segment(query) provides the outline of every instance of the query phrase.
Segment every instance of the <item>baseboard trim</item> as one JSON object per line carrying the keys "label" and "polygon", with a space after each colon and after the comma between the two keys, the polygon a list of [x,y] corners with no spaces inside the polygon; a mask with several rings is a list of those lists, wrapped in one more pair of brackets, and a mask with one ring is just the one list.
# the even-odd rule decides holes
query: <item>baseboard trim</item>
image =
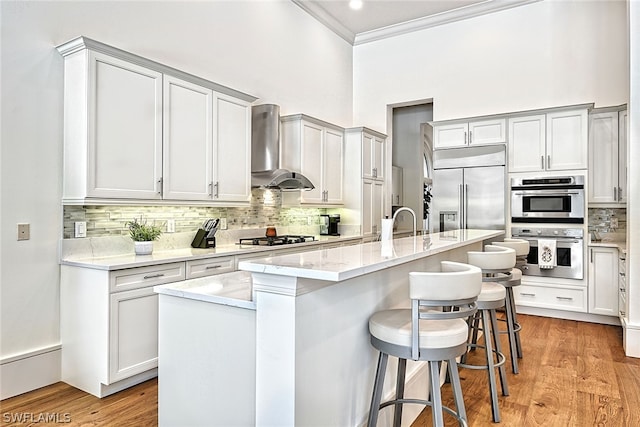
{"label": "baseboard trim", "polygon": [[517,305],[516,310],[517,314],[537,315],[537,316],[557,318],[562,319],[604,324],[616,326],[621,326],[619,318],[616,316],[608,316],[586,313],[542,308]]}
{"label": "baseboard trim", "polygon": [[8,398],[46,386],[61,381],[61,345],[52,345],[54,346],[45,347],[20,354],[4,357],[0,362],[0,400]]}

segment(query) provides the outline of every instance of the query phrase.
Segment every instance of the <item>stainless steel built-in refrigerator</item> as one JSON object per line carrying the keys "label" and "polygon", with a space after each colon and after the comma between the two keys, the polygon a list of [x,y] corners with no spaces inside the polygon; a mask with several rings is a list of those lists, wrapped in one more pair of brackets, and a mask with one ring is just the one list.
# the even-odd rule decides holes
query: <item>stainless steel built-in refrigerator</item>
{"label": "stainless steel built-in refrigerator", "polygon": [[455,149],[435,150],[434,159],[432,228],[434,232],[446,231],[459,228],[492,229],[505,229],[506,193],[506,172],[505,168],[506,150],[505,145],[496,145]]}

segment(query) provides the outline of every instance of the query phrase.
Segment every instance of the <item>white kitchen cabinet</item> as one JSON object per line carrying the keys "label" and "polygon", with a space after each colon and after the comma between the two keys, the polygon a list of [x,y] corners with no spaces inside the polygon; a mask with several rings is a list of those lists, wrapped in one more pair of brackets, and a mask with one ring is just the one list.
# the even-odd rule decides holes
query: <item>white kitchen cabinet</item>
{"label": "white kitchen cabinet", "polygon": [[369,179],[384,180],[384,158],[386,135],[376,132],[366,128],[350,128],[344,132],[358,132],[362,140],[362,178]]}
{"label": "white kitchen cabinet", "polygon": [[368,179],[364,179],[362,182],[362,232],[363,236],[377,236],[381,231],[381,221],[384,209],[384,183],[376,180]]}
{"label": "white kitchen cabinet", "polygon": [[624,326],[627,322],[626,318],[628,310],[627,307],[627,288],[626,271],[627,273],[626,264],[626,250],[619,250],[618,253],[618,313],[621,322]]}
{"label": "white kitchen cabinet", "polygon": [[113,383],[156,368],[158,360],[158,295],[154,293],[152,286],[134,290],[114,293],[110,295],[110,309],[109,382]]}
{"label": "white kitchen cabinet", "polygon": [[64,95],[65,111],[64,134],[65,140],[63,176],[63,199],[72,203],[89,199],[103,198],[120,199],[161,199],[162,157],[162,73],[94,51],[80,50],[66,56],[64,66]]}
{"label": "white kitchen cabinet", "polygon": [[468,121],[433,123],[434,133],[434,149],[451,148],[455,148],[476,145],[481,145],[502,143],[506,143],[506,119],[501,118],[495,119],[488,119]]}
{"label": "white kitchen cabinet", "polygon": [[176,262],[159,265],[111,271],[65,265],[61,265],[60,288],[60,330],[62,347],[61,368],[62,381],[98,397],[103,397],[153,377],[157,375],[157,296],[153,292],[153,286],[168,283],[185,280],[185,262]]}
{"label": "white kitchen cabinet", "polygon": [[513,117],[509,119],[509,172],[527,172],[587,169],[588,138],[588,125],[587,108],[581,108],[555,111],[529,116]]}
{"label": "white kitchen cabinet", "polygon": [[312,191],[288,192],[283,193],[283,205],[293,205],[297,204],[322,206],[343,204],[344,156],[344,129],[326,122],[304,115],[282,116],[281,139],[281,166],[295,172],[299,172],[308,178],[315,187]]}
{"label": "white kitchen cabinet", "polygon": [[65,60],[64,102],[65,106],[63,200],[64,204],[146,203],[161,204],[163,200],[248,203],[250,196],[250,105],[256,98],[87,38],[80,37],[58,47]]}
{"label": "white kitchen cabinet", "polygon": [[618,251],[616,248],[602,247],[597,247],[591,246],[589,250],[588,282],[589,292],[589,313],[613,316],[619,316],[618,305],[619,292],[618,255]]}
{"label": "white kitchen cabinet", "polygon": [[190,279],[214,275],[235,271],[235,261],[233,256],[228,256],[226,257],[218,257],[186,261],[186,279]]}
{"label": "white kitchen cabinet", "polygon": [[610,205],[625,204],[627,191],[626,182],[626,111],[607,111],[598,111],[589,115],[589,188],[588,201],[592,204],[605,204]]}
{"label": "white kitchen cabinet", "polygon": [[571,286],[531,283],[527,283],[514,288],[514,297],[517,305],[521,306],[559,310],[579,312],[587,313],[587,288],[583,286]]}
{"label": "white kitchen cabinet", "polygon": [[211,200],[213,193],[213,158],[214,154],[213,125],[214,116],[213,111],[213,90],[170,76],[165,76],[164,81],[163,105],[164,117],[163,123],[164,145],[163,168],[163,198],[168,199],[191,200]]}

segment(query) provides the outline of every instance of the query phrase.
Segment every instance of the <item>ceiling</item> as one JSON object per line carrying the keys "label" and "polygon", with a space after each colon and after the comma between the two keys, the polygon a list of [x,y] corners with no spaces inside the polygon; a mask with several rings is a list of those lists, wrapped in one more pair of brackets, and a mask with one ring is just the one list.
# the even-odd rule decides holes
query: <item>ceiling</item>
{"label": "ceiling", "polygon": [[346,40],[355,45],[381,39],[395,35],[426,28],[526,4],[541,0],[363,0],[363,7],[359,10],[352,10],[349,6],[349,0],[291,0]]}

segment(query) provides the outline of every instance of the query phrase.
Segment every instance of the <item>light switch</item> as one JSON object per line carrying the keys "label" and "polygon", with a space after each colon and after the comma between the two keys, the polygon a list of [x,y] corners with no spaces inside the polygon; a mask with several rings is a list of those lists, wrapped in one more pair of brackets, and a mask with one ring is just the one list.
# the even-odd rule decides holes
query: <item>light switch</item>
{"label": "light switch", "polygon": [[78,221],[74,223],[75,231],[74,229],[75,233],[74,234],[75,238],[85,238],[86,236],[86,221]]}
{"label": "light switch", "polygon": [[220,223],[219,228],[222,230],[227,230],[228,227],[227,222],[227,218],[220,218]]}
{"label": "light switch", "polygon": [[29,240],[30,238],[30,224],[26,223],[18,223],[17,226],[18,233],[17,240]]}

